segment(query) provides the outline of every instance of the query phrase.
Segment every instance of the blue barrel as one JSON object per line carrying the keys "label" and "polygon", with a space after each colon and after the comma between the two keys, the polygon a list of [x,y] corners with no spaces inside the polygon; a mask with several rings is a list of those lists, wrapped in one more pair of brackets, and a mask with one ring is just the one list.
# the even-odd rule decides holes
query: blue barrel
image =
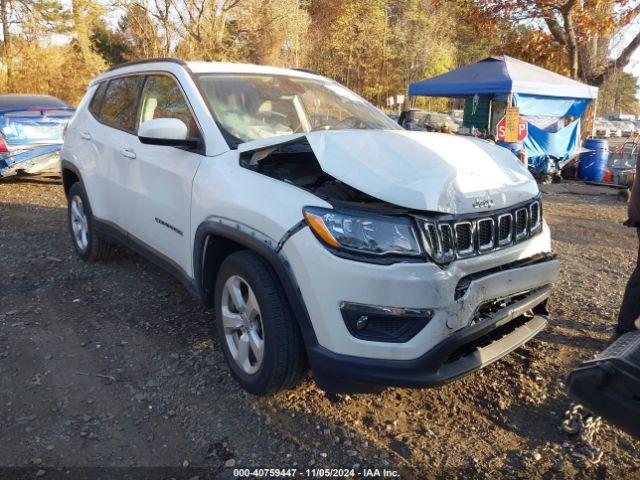
{"label": "blue barrel", "polygon": [[609,146],[607,140],[599,139],[586,139],[583,145],[585,149],[589,149],[589,152],[585,152],[580,154],[578,171],[579,177],[584,180],[600,182],[604,178],[609,156]]}

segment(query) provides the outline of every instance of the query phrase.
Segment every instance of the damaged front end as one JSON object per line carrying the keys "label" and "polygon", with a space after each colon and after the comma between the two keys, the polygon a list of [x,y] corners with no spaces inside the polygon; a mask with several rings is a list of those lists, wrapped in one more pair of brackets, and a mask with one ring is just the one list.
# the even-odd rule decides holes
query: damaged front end
{"label": "damaged front end", "polygon": [[303,135],[299,135],[291,139],[275,145],[243,151],[240,156],[240,166],[275,179],[297,186],[310,192],[326,201],[335,207],[353,208],[399,214],[408,213],[410,209],[400,207],[378,199],[344,183],[324,171],[317,158],[307,138]]}
{"label": "damaged front end", "polygon": [[[356,143],[361,142],[361,132],[334,132],[326,131],[295,135],[252,142],[240,146],[240,165],[255,172],[303,189],[326,201],[335,209],[318,212],[308,208],[304,210],[305,219],[319,239],[336,254],[371,254],[377,262],[384,258],[385,262],[429,260],[443,267],[458,259],[487,254],[525,241],[543,231],[542,207],[534,180],[513,160],[513,167],[496,157],[493,179],[483,177],[470,166],[459,167],[457,162],[441,157],[433,158],[433,151],[428,149],[412,151],[411,162],[400,154],[390,155],[383,142],[379,143],[379,154],[362,144],[361,154],[369,156],[356,161],[348,138],[354,137]],[[500,207],[483,212],[472,207],[464,208],[478,193],[469,183],[476,176],[481,184],[491,187],[483,195],[501,199]],[[479,148],[463,140],[462,147],[489,155],[496,153],[483,145]],[[393,140],[400,146],[408,139],[401,137]],[[444,173],[441,178],[434,171]],[[500,148],[495,157],[502,153]]]}

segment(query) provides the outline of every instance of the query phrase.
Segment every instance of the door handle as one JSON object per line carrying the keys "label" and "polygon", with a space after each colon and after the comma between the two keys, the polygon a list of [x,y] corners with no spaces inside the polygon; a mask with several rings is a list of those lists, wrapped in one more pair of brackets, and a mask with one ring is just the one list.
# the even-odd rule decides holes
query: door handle
{"label": "door handle", "polygon": [[134,159],[136,158],[136,154],[134,150],[130,148],[124,148],[122,151],[123,156],[128,157],[126,158]]}
{"label": "door handle", "polygon": [[92,138],[91,134],[87,131],[85,131],[80,133],[81,138],[87,140],[91,140]]}

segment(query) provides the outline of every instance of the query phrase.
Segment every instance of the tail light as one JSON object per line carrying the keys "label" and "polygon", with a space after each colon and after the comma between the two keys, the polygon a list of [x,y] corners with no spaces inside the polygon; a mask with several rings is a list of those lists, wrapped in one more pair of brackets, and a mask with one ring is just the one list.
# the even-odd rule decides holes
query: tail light
{"label": "tail light", "polygon": [[0,133],[0,154],[8,153],[8,147],[6,142],[3,136]]}

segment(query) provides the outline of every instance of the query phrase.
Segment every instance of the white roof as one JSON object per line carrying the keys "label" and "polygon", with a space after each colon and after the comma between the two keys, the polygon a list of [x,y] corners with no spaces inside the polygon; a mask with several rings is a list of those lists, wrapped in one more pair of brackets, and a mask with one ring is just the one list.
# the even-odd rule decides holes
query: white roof
{"label": "white roof", "polygon": [[131,64],[124,64],[108,70],[93,80],[91,84],[95,83],[110,77],[134,73],[149,71],[174,71],[178,68],[186,68],[195,74],[210,73],[248,73],[272,75],[283,75],[307,78],[324,78],[318,75],[304,71],[277,67],[238,63],[224,62],[213,62],[195,61],[183,62],[172,60],[159,59],[155,61],[132,62]]}
{"label": "white roof", "polygon": [[197,74],[200,73],[253,73],[275,75],[283,75],[303,77],[319,77],[309,72],[299,70],[284,68],[269,66],[227,62],[213,62],[191,61],[186,64],[192,72]]}

